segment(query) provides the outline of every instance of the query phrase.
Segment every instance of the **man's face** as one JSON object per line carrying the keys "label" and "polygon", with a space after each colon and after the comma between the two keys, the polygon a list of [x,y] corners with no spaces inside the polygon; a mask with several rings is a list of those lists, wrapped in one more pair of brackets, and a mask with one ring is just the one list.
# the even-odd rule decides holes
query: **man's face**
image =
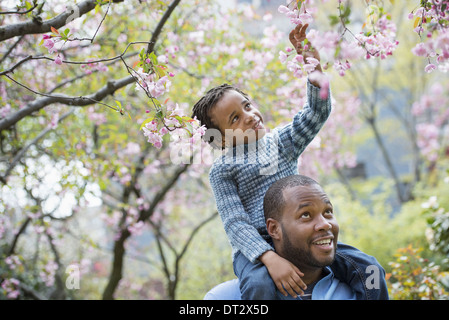
{"label": "man's face", "polygon": [[279,254],[294,264],[302,271],[306,271],[307,269],[320,268],[330,265],[334,261],[336,250],[336,246],[338,238],[339,226],[333,214],[333,207],[326,194],[319,185],[312,185],[308,186],[299,186],[286,189],[283,194],[285,202],[280,223],[282,234],[280,242]]}
{"label": "man's face", "polygon": [[258,109],[251,105],[250,101],[237,91],[233,90],[228,90],[210,112],[212,122],[217,125],[221,132],[223,140],[222,141],[223,145],[232,146],[244,143],[250,143],[258,140],[266,134],[262,116]]}

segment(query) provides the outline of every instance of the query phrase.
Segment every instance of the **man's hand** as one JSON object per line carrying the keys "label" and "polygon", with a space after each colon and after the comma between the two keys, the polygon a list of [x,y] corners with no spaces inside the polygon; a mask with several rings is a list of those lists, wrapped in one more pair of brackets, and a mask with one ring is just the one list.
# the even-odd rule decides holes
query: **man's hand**
{"label": "man's hand", "polygon": [[305,275],[295,266],[289,261],[283,258],[273,251],[266,251],[259,259],[267,268],[271,277],[279,291],[286,297],[289,293],[292,297],[296,298],[298,294],[300,295],[304,294],[303,289],[304,291],[307,287],[300,277]]}
{"label": "man's hand", "polygon": [[[289,37],[290,41],[296,50],[298,54],[303,56],[306,64],[308,62],[306,58],[312,58],[316,59],[320,62],[320,56],[317,50],[313,48],[309,42],[305,43],[304,42],[306,39],[306,31],[308,24],[303,25],[299,24],[290,32]],[[322,72],[321,66],[322,65],[318,64],[314,70]]]}

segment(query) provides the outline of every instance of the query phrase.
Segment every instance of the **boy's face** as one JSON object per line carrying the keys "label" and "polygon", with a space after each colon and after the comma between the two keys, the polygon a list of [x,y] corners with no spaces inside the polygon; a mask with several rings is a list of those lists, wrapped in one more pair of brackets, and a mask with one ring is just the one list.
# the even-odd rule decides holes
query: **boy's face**
{"label": "boy's face", "polygon": [[211,109],[210,114],[212,122],[219,127],[222,134],[222,146],[234,146],[245,143],[245,144],[260,140],[266,133],[262,116],[258,109],[251,105],[250,101],[237,91],[233,90],[228,90],[215,106]]}

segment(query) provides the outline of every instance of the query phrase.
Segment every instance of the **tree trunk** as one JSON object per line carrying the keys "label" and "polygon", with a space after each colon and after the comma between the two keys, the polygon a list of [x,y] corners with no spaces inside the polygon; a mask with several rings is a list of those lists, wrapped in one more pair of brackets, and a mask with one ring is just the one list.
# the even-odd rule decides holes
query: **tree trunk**
{"label": "tree trunk", "polygon": [[114,293],[121,279],[122,279],[123,263],[125,252],[125,242],[130,235],[130,232],[126,229],[122,231],[119,239],[115,241],[114,248],[114,255],[111,273],[109,277],[109,282],[103,293],[103,300],[114,300]]}

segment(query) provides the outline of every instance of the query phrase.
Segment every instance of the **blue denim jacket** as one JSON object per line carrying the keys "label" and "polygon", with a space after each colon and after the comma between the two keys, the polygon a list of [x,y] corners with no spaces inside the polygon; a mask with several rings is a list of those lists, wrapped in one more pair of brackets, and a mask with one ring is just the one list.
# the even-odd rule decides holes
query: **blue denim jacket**
{"label": "blue denim jacket", "polygon": [[338,247],[335,260],[330,267],[336,277],[350,286],[355,291],[357,300],[387,300],[389,299],[387,286],[385,278],[385,271],[375,258],[353,247],[338,241]]}
{"label": "blue denim jacket", "polygon": [[[356,293],[346,284],[335,278],[334,275],[329,267],[325,267],[323,271],[327,274],[315,284],[313,289],[311,299],[314,300],[356,300]],[[239,279],[234,279],[220,284],[212,289],[205,295],[204,300],[241,300],[241,296],[239,286]],[[290,296],[285,297],[277,290],[278,300],[291,300],[294,299]],[[296,300],[302,300],[300,296]]]}
{"label": "blue denim jacket", "polygon": [[[367,300],[389,300],[388,291],[385,279],[385,271],[375,258],[351,246],[338,242],[338,247],[334,263],[329,268],[325,268],[327,275],[316,284],[312,294],[312,299],[329,299],[344,300],[348,299]],[[204,298],[206,300],[241,300],[240,284],[238,279],[234,279],[225,282],[218,285],[209,291]],[[286,300],[293,300],[291,296],[284,297],[281,293],[277,293],[277,299]]]}

